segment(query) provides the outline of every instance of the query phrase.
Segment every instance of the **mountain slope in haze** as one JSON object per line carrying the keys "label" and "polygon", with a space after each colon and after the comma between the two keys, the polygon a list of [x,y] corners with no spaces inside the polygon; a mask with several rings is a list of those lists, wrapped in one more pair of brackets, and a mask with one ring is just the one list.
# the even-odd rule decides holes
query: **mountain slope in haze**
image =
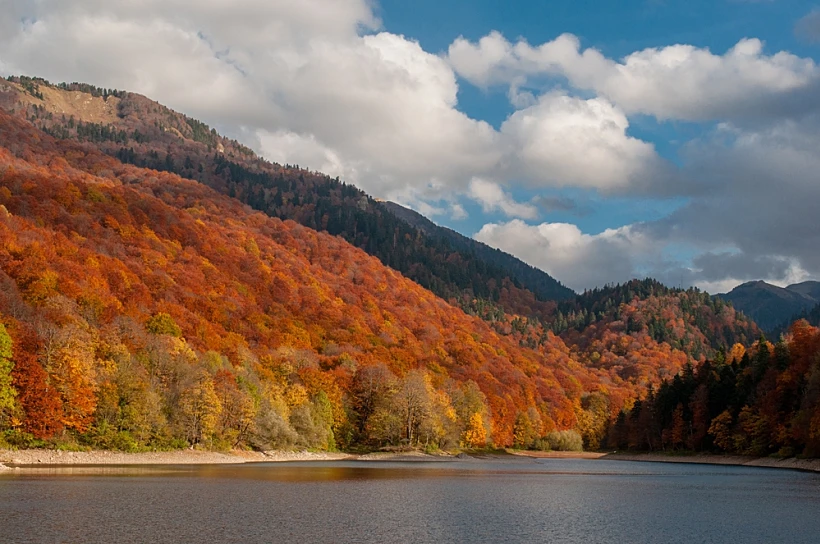
{"label": "mountain slope in haze", "polygon": [[779,326],[788,325],[794,317],[820,303],[820,282],[809,281],[788,286],[784,288],[775,286],[762,281],[752,281],[738,286],[728,293],[716,296],[732,303],[734,307],[743,312],[754,320],[764,331],[772,331]]}
{"label": "mountain slope in haze", "polygon": [[817,301],[820,303],[820,281],[807,281],[790,285],[785,288],[792,292],[801,294]]}
{"label": "mountain slope in haze", "polygon": [[[119,162],[86,144],[56,139],[0,109],[0,344],[12,344],[11,376],[0,376],[0,396],[14,400],[0,408],[0,439],[20,446],[55,437],[97,447],[133,449],[190,445],[276,447],[296,445],[307,447],[401,444],[533,445],[552,430],[575,429],[593,444],[603,436],[609,418],[647,385],[636,379],[625,379],[614,370],[587,367],[557,336],[548,333],[534,349],[523,347],[517,334],[499,335],[485,321],[469,316],[338,237],[264,215],[197,182]],[[672,355],[656,366],[674,374],[688,357],[665,347]],[[658,373],[641,378],[657,383]]]}
{"label": "mountain slope in haze", "polygon": [[820,302],[819,304],[805,314],[803,318],[807,320],[811,325],[816,326],[820,326]]}
{"label": "mountain slope in haze", "polygon": [[13,78],[0,84],[0,106],[30,120],[39,128],[58,138],[86,142],[126,163],[173,173],[199,181],[274,217],[293,220],[306,226],[340,236],[426,288],[472,313],[475,300],[496,309],[491,313],[547,316],[555,308],[552,301],[570,298],[574,293],[544,273],[528,266],[514,258],[457,238],[442,236],[440,231],[417,228],[355,187],[324,175],[288,165],[282,166],[262,160],[246,147],[222,137],[204,124],[166,108],[142,96],[131,93],[104,90],[81,84],[53,86],[42,80],[26,78]]}
{"label": "mountain slope in haze", "polygon": [[811,325],[816,327],[820,325],[820,303],[808,310],[805,310],[793,316],[770,331],[771,338],[778,338],[788,333],[794,323],[801,320],[806,320]]}

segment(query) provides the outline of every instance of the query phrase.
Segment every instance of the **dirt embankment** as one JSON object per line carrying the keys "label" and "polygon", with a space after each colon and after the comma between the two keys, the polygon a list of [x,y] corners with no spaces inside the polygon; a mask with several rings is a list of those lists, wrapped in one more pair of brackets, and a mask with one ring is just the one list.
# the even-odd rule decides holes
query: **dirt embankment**
{"label": "dirt embankment", "polygon": [[632,461],[700,464],[727,465],[787,469],[820,472],[820,459],[805,459],[789,458],[785,459],[771,458],[760,458],[737,456],[705,455],[698,455],[678,456],[658,454],[616,454],[603,454],[600,459],[623,461]]}

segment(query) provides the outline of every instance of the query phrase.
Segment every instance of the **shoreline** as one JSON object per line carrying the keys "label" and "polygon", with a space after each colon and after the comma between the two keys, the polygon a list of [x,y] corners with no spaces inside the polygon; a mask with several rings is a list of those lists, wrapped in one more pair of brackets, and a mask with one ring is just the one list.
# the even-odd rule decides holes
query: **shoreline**
{"label": "shoreline", "polygon": [[820,459],[777,458],[765,457],[760,458],[728,455],[702,454],[677,456],[653,453],[639,453],[635,454],[625,453],[609,453],[601,455],[600,459],[607,460],[635,462],[646,462],[692,464],[724,465],[729,466],[741,466],[759,468],[769,468],[795,470],[807,472],[820,472]]}
{"label": "shoreline", "polygon": [[130,453],[102,450],[76,452],[44,449],[14,450],[0,449],[0,474],[12,472],[36,472],[48,469],[80,467],[87,468],[113,466],[136,466],[151,467],[187,465],[235,465],[239,464],[320,461],[407,462],[434,462],[471,461],[560,459],[609,460],[616,461],[722,465],[795,470],[820,473],[820,459],[774,458],[762,458],[707,454],[685,455],[673,455],[654,453],[622,453],[539,451],[509,450],[505,452],[476,452],[453,454],[429,454],[411,451],[403,452],[376,452],[361,454],[326,452],[313,452],[305,450],[281,450],[260,452],[239,450],[224,452],[188,450]]}
{"label": "shoreline", "polygon": [[37,470],[39,467],[125,465],[143,465],[148,466],[167,465],[216,465],[300,461],[330,461],[350,459],[356,456],[342,453],[299,451],[274,451],[260,452],[236,450],[228,452],[217,452],[194,450],[182,450],[130,453],[104,450],[84,451],[68,451],[37,449],[27,450],[0,450],[0,471],[27,469]]}
{"label": "shoreline", "polygon": [[195,450],[182,450],[130,453],[105,450],[81,451],[68,451],[41,449],[9,450],[0,448],[0,473],[11,471],[42,471],[46,469],[78,467],[133,466],[220,465],[256,463],[320,461],[409,462],[489,461],[503,459],[514,461],[542,458],[599,458],[605,454],[588,452],[539,452],[535,451],[475,452],[429,454],[416,451],[386,452],[374,452],[362,454],[279,450],[262,452],[239,450],[227,452],[218,452]]}

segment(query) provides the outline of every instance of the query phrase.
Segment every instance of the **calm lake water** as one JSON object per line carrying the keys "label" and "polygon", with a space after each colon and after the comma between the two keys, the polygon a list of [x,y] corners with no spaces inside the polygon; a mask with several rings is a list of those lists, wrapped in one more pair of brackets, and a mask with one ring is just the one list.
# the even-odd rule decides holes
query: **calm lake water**
{"label": "calm lake water", "polygon": [[528,460],[512,461],[284,463],[224,466],[106,467],[99,473],[0,474],[0,542],[140,543],[181,542],[385,542],[722,543],[820,543],[820,475],[772,469],[587,460]]}

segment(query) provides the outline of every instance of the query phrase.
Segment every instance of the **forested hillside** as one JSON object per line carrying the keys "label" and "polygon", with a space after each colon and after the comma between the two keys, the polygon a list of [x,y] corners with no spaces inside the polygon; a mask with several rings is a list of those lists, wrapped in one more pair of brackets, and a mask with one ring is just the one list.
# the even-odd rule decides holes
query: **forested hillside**
{"label": "forested hillside", "polygon": [[246,147],[222,137],[202,123],[173,111],[140,95],[100,89],[80,84],[53,86],[40,79],[11,78],[0,84],[0,106],[24,116],[41,129],[58,138],[87,142],[126,163],[168,172],[199,181],[274,217],[293,220],[308,227],[340,236],[441,297],[454,301],[469,312],[473,300],[478,299],[498,308],[502,312],[526,315],[546,315],[555,307],[550,301],[571,298],[574,293],[543,272],[535,269],[510,256],[499,260],[495,250],[482,245],[458,243],[447,237],[417,229],[352,185],[295,166],[275,164],[262,160]]}
{"label": "forested hillside", "polygon": [[[15,113],[0,117],[0,321],[5,325],[0,344],[12,346],[0,369],[0,425],[11,443],[28,444],[41,439],[73,440],[100,447],[132,448],[202,444],[212,447],[245,446],[373,447],[402,444],[435,446],[493,444],[544,447],[551,432],[577,431],[587,447],[598,448],[612,419],[650,387],[738,342],[749,346],[760,332],[727,304],[696,291],[672,290],[650,280],[596,290],[559,303],[546,300],[553,280],[507,255],[431,227],[419,219],[392,212],[353,187],[304,170],[261,162],[246,148],[139,95],[75,84],[56,86],[18,78],[19,83],[0,83],[0,106]],[[472,315],[467,315],[420,286],[424,285]],[[344,241],[350,238],[378,260]]]}
{"label": "forested hillside", "polygon": [[[0,421],[6,442],[23,446],[50,439],[73,440],[94,446],[130,449],[187,445],[277,447],[295,444],[322,448],[406,444],[434,446],[494,444],[532,446],[553,431],[576,429],[593,445],[603,437],[609,417],[646,386],[639,380],[623,379],[617,372],[585,367],[556,335],[548,334],[536,349],[522,348],[519,334],[498,335],[485,322],[465,314],[339,238],[258,213],[197,183],[169,174],[123,164],[86,146],[54,138],[0,111],[0,309],[2,360],[0,367]],[[683,353],[663,363],[673,374],[687,358]],[[657,382],[657,373],[640,379]]]}
{"label": "forested hillside", "polygon": [[681,374],[663,383],[632,407],[619,415],[609,437],[610,446],[623,449],[646,450],[681,450],[710,451],[759,456],[776,455],[782,457],[797,456],[820,457],[820,330],[803,321],[798,321],[791,328],[786,338],[774,345],[762,338],[748,352],[739,345],[733,349],[695,367],[687,366]]}
{"label": "forested hillside", "polygon": [[[550,329],[559,335],[588,366],[608,370],[616,370],[623,379],[632,379],[647,376],[660,369],[664,370],[662,362],[684,355],[678,366],[711,358],[721,349],[726,349],[735,344],[749,345],[761,334],[756,325],[729,305],[695,289],[683,290],[667,288],[655,280],[645,279],[588,291],[571,301],[561,303]],[[662,374],[666,378],[671,378],[673,374]]]}
{"label": "forested hillside", "polygon": [[623,322],[626,332],[643,331],[658,342],[667,343],[690,354],[696,359],[713,354],[716,350],[738,343],[749,345],[760,333],[755,323],[726,303],[694,288],[686,290],[668,288],[656,280],[644,279],[587,291],[573,300],[561,303],[552,324],[552,330],[575,343],[593,326],[597,331],[615,321]]}

